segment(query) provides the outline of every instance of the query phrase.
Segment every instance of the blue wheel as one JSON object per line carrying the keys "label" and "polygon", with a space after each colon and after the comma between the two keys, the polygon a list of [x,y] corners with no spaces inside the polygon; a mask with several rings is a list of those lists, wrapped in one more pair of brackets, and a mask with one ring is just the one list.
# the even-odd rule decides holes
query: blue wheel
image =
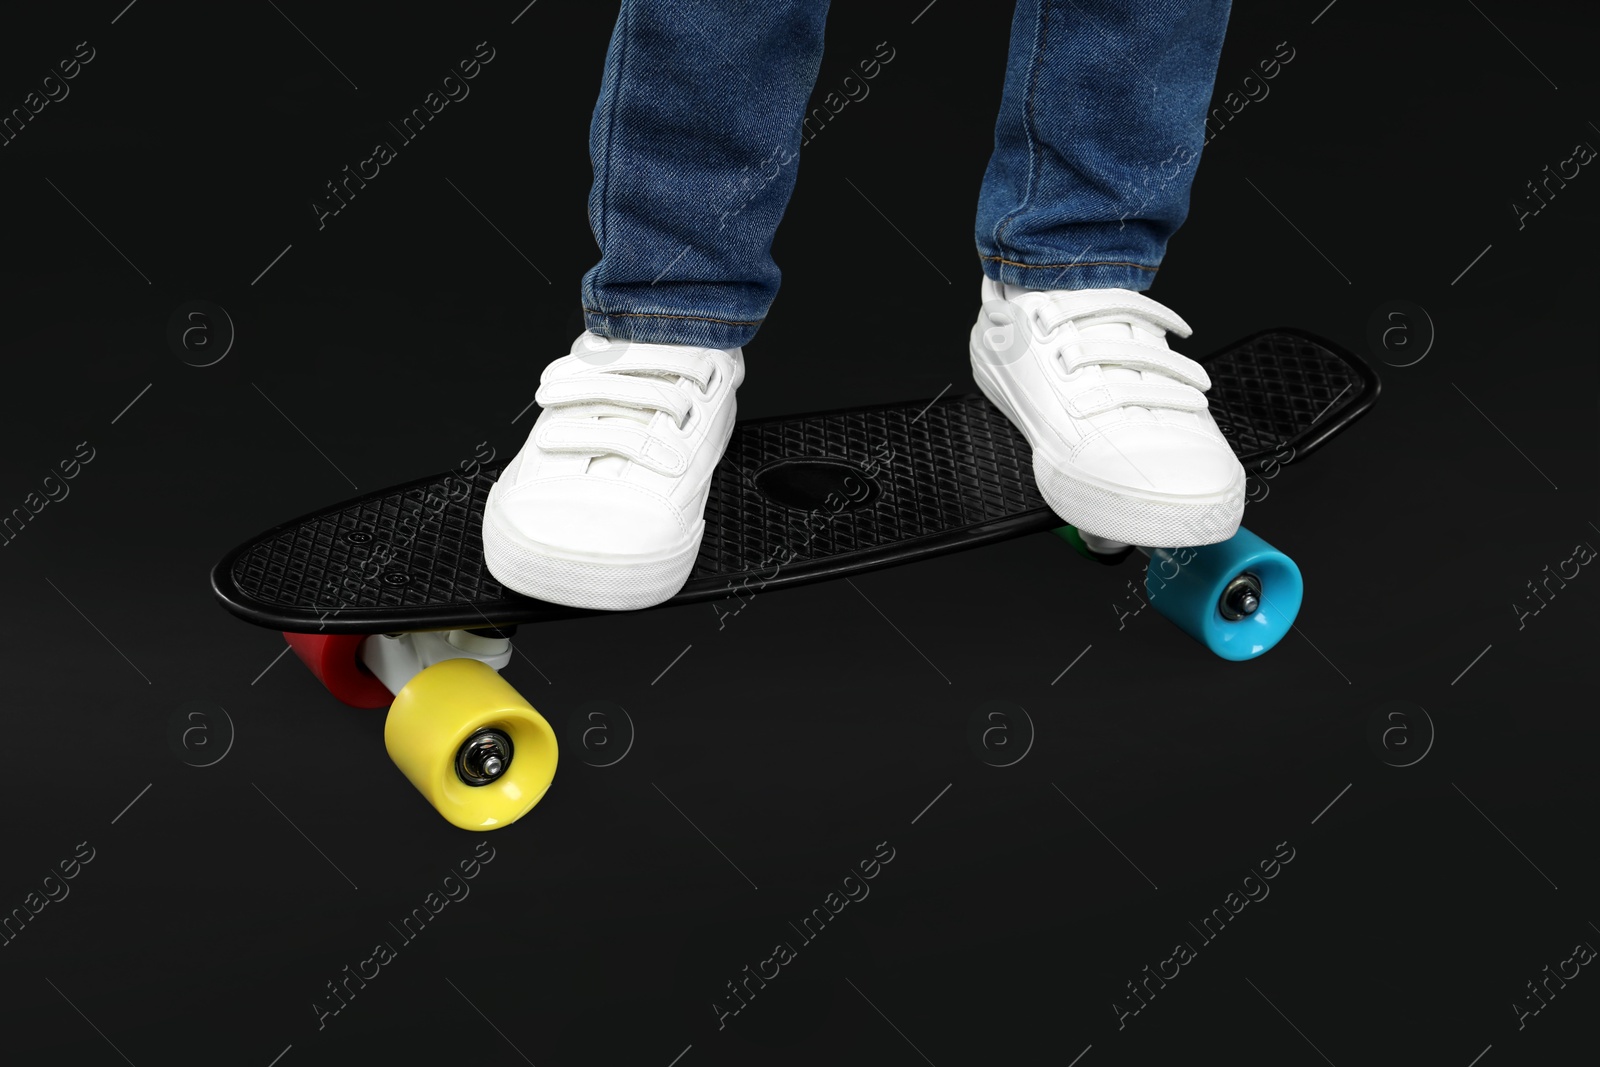
{"label": "blue wheel", "polygon": [[1151,603],[1167,618],[1221,658],[1237,661],[1255,658],[1273,647],[1290,631],[1303,600],[1303,581],[1294,561],[1242,526],[1233,538],[1217,544],[1181,549],[1150,549],[1145,589]]}

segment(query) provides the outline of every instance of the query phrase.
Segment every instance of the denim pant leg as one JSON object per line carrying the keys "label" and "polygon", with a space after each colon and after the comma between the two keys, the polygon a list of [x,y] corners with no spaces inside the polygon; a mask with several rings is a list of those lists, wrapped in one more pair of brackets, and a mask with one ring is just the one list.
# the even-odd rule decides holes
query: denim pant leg
{"label": "denim pant leg", "polygon": [[996,281],[1042,289],[1120,288],[1145,291],[1151,284],[1168,242],[1187,215],[1189,192],[1205,137],[1204,123],[1230,8],[1230,0],[1018,0],[994,148],[981,188],[975,238],[985,272]]}
{"label": "denim pant leg", "polygon": [[595,177],[588,204],[591,227],[602,257],[582,280],[586,328],[613,339],[726,347],[742,346],[753,337],[778,289],[780,273],[771,256],[772,240],[795,183],[804,110],[819,68],[828,0],[764,0],[759,5],[715,0],[624,0],[608,49],[601,90],[591,125],[590,148]]}

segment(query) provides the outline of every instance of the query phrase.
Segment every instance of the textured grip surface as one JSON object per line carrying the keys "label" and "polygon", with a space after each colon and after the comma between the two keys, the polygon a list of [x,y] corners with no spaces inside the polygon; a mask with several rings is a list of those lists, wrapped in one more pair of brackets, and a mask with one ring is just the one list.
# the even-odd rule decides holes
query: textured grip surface
{"label": "textured grip surface", "polygon": [[[705,537],[689,582],[672,603],[716,599],[738,588],[771,588],[897,562],[1059,525],[1034,487],[1029,446],[1004,415],[977,394],[959,394],[923,402],[740,422],[715,474],[707,508]],[[228,609],[259,625],[310,632],[371,632],[481,626],[589,614],[510,594],[489,574],[482,559],[481,524],[486,494],[500,471],[489,468],[471,479],[449,474],[384,490],[288,523],[235,550],[213,571],[213,587]],[[1369,407],[1379,388],[1370,368],[1310,335],[1277,329],[1246,339],[1205,363],[1214,383],[1209,396],[1212,413],[1246,466],[1302,456]]]}

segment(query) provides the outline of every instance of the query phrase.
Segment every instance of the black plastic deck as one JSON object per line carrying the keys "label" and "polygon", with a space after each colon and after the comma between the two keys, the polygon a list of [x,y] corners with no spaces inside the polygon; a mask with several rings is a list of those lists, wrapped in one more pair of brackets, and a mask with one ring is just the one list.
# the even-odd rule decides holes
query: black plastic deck
{"label": "black plastic deck", "polygon": [[[704,542],[688,583],[668,604],[707,601],[890,565],[1062,525],[1036,492],[1027,442],[1000,412],[978,394],[945,395],[935,400],[741,422],[716,472],[708,503]],[[375,633],[511,624],[594,614],[509,593],[487,572],[482,557],[481,522],[485,498],[499,471],[488,468],[469,481],[448,474],[382,490],[281,525],[229,553],[212,571],[213,590],[230,611],[259,626],[298,632]],[[1247,468],[1302,458],[1371,407],[1380,387],[1371,367],[1328,342],[1297,330],[1277,329],[1251,336],[1204,361],[1213,382],[1209,407]]]}

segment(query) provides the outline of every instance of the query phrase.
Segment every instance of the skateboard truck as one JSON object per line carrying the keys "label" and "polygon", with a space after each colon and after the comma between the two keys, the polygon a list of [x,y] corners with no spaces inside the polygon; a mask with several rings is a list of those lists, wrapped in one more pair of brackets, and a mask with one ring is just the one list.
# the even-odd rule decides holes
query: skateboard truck
{"label": "skateboard truck", "polygon": [[1082,555],[1103,564],[1118,564],[1136,550],[1147,558],[1145,593],[1152,606],[1220,657],[1233,660],[1251,659],[1275,645],[1291,628],[1303,598],[1301,573],[1291,559],[1243,527],[1226,541],[1181,549],[1157,548],[1125,544],[1064,525],[1053,531]]}
{"label": "skateboard truck", "polygon": [[[1224,589],[1218,601],[1218,611],[1227,621],[1237,621],[1254,615],[1260,607],[1262,588],[1260,577],[1247,571],[1236,575]],[[1148,558],[1152,554],[1149,548],[1128,545],[1080,530],[1076,532],[1084,547],[1096,556],[1119,560],[1135,547]]]}
{"label": "skateboard truck", "polygon": [[362,642],[358,657],[391,693],[398,693],[421,671],[443,660],[461,658],[477,660],[498,671],[508,664],[512,656],[511,642],[508,637],[489,637],[462,629],[437,632],[407,633],[374,635]]}

